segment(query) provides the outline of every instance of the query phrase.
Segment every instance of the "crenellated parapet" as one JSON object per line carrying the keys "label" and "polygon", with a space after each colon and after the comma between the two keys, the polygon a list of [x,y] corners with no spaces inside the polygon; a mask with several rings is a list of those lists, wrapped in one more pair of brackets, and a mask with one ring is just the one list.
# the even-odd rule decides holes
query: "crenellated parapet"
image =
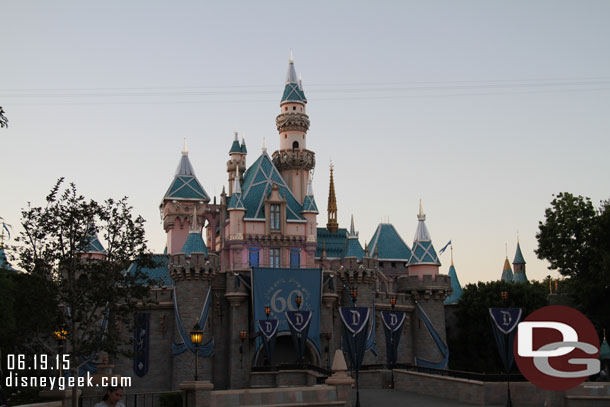
{"label": "crenellated parapet", "polygon": [[296,113],[292,112],[290,113],[283,113],[279,114],[276,118],[276,125],[279,132],[290,131],[298,131],[307,132],[309,128],[310,124],[309,118],[307,114],[303,113]]}
{"label": "crenellated parapet", "polygon": [[337,275],[342,282],[347,285],[362,284],[367,284],[371,285],[376,283],[378,276],[378,260],[371,258],[363,258],[362,262],[358,262],[356,258],[345,258],[341,265],[336,271]]}
{"label": "crenellated parapet", "polygon": [[215,278],[220,271],[220,263],[218,255],[214,253],[205,254],[203,253],[193,253],[189,256],[183,253],[169,256],[169,272],[171,277],[175,282],[187,280],[211,280]]}
{"label": "crenellated parapet", "polygon": [[300,170],[309,171],[315,167],[315,153],[309,150],[302,149],[304,150],[283,150],[275,151],[272,156],[273,162],[280,172],[287,170]]}
{"label": "crenellated parapet", "polygon": [[427,299],[443,300],[452,293],[451,278],[447,275],[435,275],[425,274],[421,279],[417,276],[402,276],[398,277],[396,283],[398,292],[409,294],[416,300],[422,298]]}

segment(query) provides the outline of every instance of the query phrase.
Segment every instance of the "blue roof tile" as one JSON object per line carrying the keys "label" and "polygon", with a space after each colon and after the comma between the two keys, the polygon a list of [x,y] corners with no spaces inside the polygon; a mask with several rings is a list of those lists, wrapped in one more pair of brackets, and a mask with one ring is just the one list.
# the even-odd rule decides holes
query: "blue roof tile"
{"label": "blue roof tile", "polygon": [[[165,254],[156,254],[152,256],[152,259],[155,263],[155,267],[150,268],[146,267],[140,269],[147,279],[151,279],[160,281],[162,286],[173,287],[173,281],[169,275],[168,262],[168,256]],[[135,272],[135,264],[131,264],[128,270],[128,273],[132,273]]]}
{"label": "blue roof tile", "polygon": [[4,247],[0,247],[0,270],[13,271],[18,271],[11,267],[11,266],[7,258]]}
{"label": "blue roof tile", "polygon": [[519,242],[517,243],[517,247],[515,255],[513,262],[513,264],[526,264],[522,254]]}
{"label": "blue roof tile", "polygon": [[448,274],[451,278],[452,294],[444,300],[444,304],[454,304],[458,302],[462,295],[463,291],[459,282],[455,268],[453,264],[450,267]]}
{"label": "blue roof tile", "polygon": [[191,232],[188,236],[183,247],[180,252],[185,254],[189,256],[193,253],[203,253],[208,254],[208,250],[203,240],[200,232]]}
{"label": "blue roof tile", "polygon": [[408,261],[412,255],[411,250],[402,239],[392,224],[379,224],[373,236],[370,241],[368,248],[369,255],[374,256],[376,252],[379,259],[386,260],[395,260]]}
{"label": "blue roof tile", "polygon": [[315,256],[317,258],[321,258],[323,249],[325,249],[327,258],[336,258],[343,259],[347,250],[347,230],[343,228],[338,229],[336,233],[332,233],[325,228],[317,228],[317,246]]}
{"label": "blue roof tile", "polygon": [[504,264],[502,273],[501,280],[505,282],[512,282],[513,280],[513,274],[508,258],[506,258]]}
{"label": "blue roof tile", "polygon": [[244,180],[242,186],[242,200],[247,212],[245,217],[252,219],[265,219],[264,208],[264,201],[269,196],[273,184],[277,184],[279,188],[279,195],[287,201],[287,207],[286,219],[303,221],[305,220],[301,215],[303,208],[294,196],[267,154],[265,151],[248,169],[244,175]]}

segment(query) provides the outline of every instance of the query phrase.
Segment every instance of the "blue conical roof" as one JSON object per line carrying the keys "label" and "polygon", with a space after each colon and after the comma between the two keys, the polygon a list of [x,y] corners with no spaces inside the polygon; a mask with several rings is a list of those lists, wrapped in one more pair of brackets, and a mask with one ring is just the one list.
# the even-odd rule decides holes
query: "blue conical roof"
{"label": "blue conical roof", "polygon": [[521,272],[515,272],[513,275],[512,281],[516,283],[527,283],[528,281],[525,270]]}
{"label": "blue conical roof", "polygon": [[11,267],[11,266],[7,258],[4,247],[0,245],[0,270],[13,271],[18,271]]}
{"label": "blue conical roof", "polygon": [[230,149],[229,154],[231,154],[236,153],[241,154],[241,146],[238,139],[238,134],[239,133],[235,132],[235,137]]}
{"label": "blue conical roof", "polygon": [[458,302],[462,295],[463,291],[459,282],[455,268],[453,264],[451,264],[448,274],[451,278],[452,294],[444,300],[444,304],[454,304]]}
{"label": "blue conical roof", "polygon": [[184,150],[182,154],[175,176],[163,199],[173,200],[175,199],[202,200],[209,203],[210,198],[196,177],[188,156],[188,151]]}
{"label": "blue conical roof", "polygon": [[296,72],[294,66],[294,61],[292,56],[289,61],[289,65],[287,75],[285,87],[281,102],[281,103],[288,102],[292,102],[307,103],[307,101],[303,91],[301,82],[297,78]]}
{"label": "blue conical roof", "polygon": [[505,259],[505,260],[501,278],[502,281],[507,282],[512,282],[513,280],[513,274],[508,258]]}
{"label": "blue conical roof", "polygon": [[357,237],[349,236],[347,240],[347,249],[344,257],[355,257],[359,260],[361,260],[365,254],[364,250],[361,245]]}
{"label": "blue conical roof", "polygon": [[200,232],[191,231],[188,236],[182,249],[179,253],[183,253],[189,256],[193,253],[203,253],[208,254],[208,250],[203,240]]}
{"label": "blue conical roof", "polygon": [[519,242],[517,243],[517,247],[515,255],[513,262],[513,264],[526,264],[522,254]]}
{"label": "blue conical roof", "polygon": [[242,199],[242,195],[240,192],[236,192],[231,195],[227,209],[232,210],[245,210],[245,207]]}
{"label": "blue conical roof", "polygon": [[243,154],[247,154],[247,150],[245,140],[242,136],[242,140],[240,148],[240,152]]}
{"label": "blue conical roof", "polygon": [[245,217],[252,219],[265,219],[264,208],[265,199],[269,197],[273,185],[276,184],[279,189],[279,195],[286,200],[286,219],[289,221],[306,221],[301,215],[303,207],[300,203],[294,196],[279,172],[266,152],[263,152],[259,158],[254,162],[244,174],[244,180],[241,187],[243,203],[247,211]]}
{"label": "blue conical roof", "polygon": [[313,195],[313,191],[311,181],[311,179],[308,183],[307,188],[306,195],[304,199],[302,213],[307,212],[318,214],[319,212]]}
{"label": "blue conical roof", "polygon": [[408,261],[412,255],[411,249],[407,245],[400,236],[392,224],[385,224],[379,224],[373,236],[370,241],[368,248],[370,256],[377,253],[379,259],[387,260]]}
{"label": "blue conical roof", "polygon": [[418,216],[418,225],[414,239],[412,250],[412,256],[408,263],[409,266],[414,265],[427,264],[440,266],[441,265],[436,252],[433,246],[430,235],[427,229],[425,222],[426,217],[424,215],[422,206],[420,200],[420,208]]}

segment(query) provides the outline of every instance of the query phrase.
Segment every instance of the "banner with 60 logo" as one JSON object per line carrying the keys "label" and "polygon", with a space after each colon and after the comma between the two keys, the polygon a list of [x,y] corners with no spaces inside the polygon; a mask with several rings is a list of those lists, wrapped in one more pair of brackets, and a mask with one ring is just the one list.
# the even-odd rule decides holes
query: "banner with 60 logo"
{"label": "banner with 60 logo", "polygon": [[302,297],[301,310],[313,311],[308,334],[308,338],[315,346],[318,352],[320,351],[320,315],[321,295],[322,273],[321,269],[297,269],[275,268],[264,268],[252,267],[252,292],[254,316],[255,321],[266,319],[265,307],[269,306],[271,312],[269,318],[279,320],[278,332],[291,332],[286,320],[285,311],[297,311],[295,299],[298,295]]}

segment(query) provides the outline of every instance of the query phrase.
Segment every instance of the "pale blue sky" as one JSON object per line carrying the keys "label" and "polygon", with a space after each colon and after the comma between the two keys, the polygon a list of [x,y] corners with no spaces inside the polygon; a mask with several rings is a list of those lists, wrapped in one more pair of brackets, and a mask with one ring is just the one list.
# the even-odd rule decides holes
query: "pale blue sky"
{"label": "pale blue sky", "polygon": [[[340,226],[347,227],[352,212],[364,246],[383,217],[390,220],[409,245],[415,232],[419,199],[423,199],[429,229],[437,250],[452,238],[456,267],[461,283],[499,279],[505,255],[505,242],[512,261],[518,230],[530,280],[547,276],[547,263],[535,259],[535,232],[553,193],[566,191],[591,197],[595,203],[609,198],[610,151],[610,1],[405,1],[293,2],[103,1],[0,1],[0,102],[10,120],[10,128],[0,130],[2,195],[0,213],[18,231],[20,209],[29,201],[40,206],[57,177],[75,182],[81,192],[97,200],[128,195],[136,211],[147,219],[147,235],[152,249],[163,251],[165,235],[161,226],[158,205],[172,178],[186,136],[191,160],[199,179],[210,195],[218,195],[227,179],[225,167],[234,129],[246,136],[249,164],[258,157],[264,136],[271,152],[280,145],[275,125],[290,49],[294,50],[296,70],[302,74],[311,122],[307,147],[315,151],[317,163],[313,186],[320,211],[319,224],[325,226],[329,160],[334,162]],[[448,252],[440,257],[446,274],[450,261]]]}

